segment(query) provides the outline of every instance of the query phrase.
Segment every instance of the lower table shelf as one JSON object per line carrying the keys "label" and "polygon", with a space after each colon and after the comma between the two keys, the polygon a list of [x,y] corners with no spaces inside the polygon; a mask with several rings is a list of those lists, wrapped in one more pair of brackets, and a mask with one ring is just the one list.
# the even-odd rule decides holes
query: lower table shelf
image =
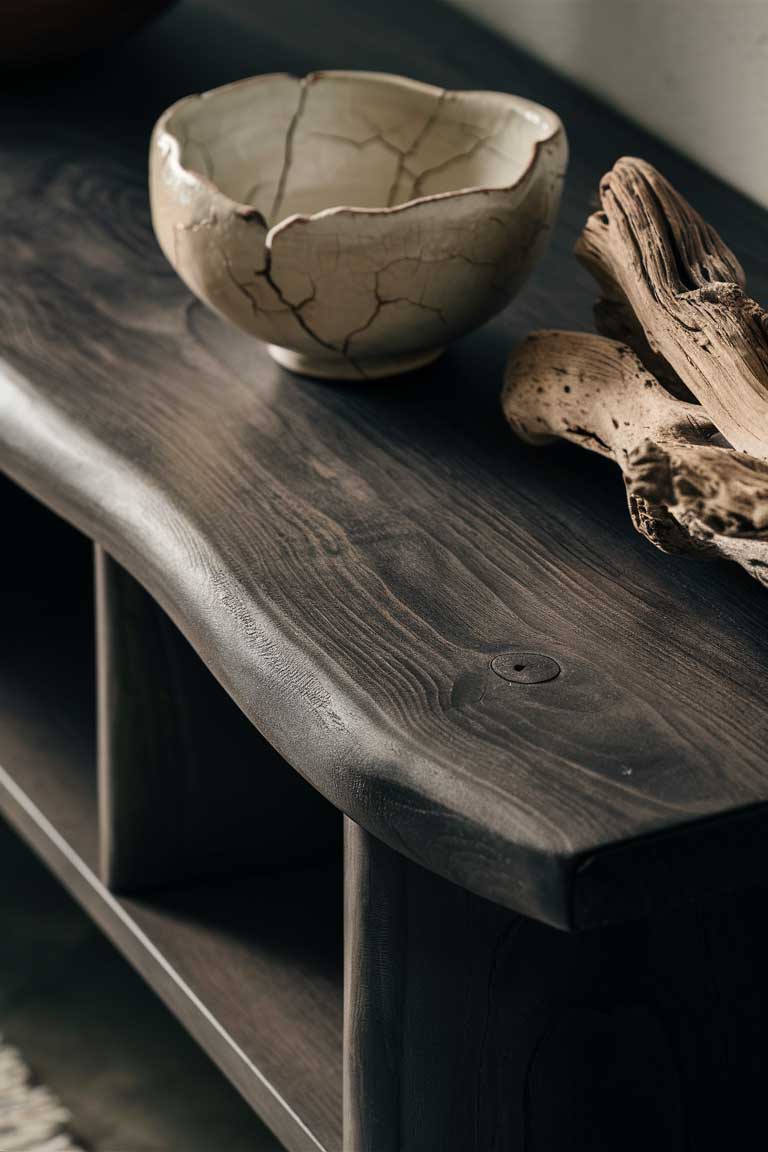
{"label": "lower table shelf", "polygon": [[334,898],[337,878],[330,869],[310,870],[161,895],[151,900],[117,900],[104,887],[72,841],[63,837],[45,813],[45,797],[29,794],[44,789],[41,775],[29,791],[5,769],[0,767],[0,809],[147,980],[289,1149],[338,1149],[341,1145],[341,1051],[342,999],[339,907]]}
{"label": "lower table shelf", "polygon": [[[159,995],[290,1150],[335,1152],[341,1145],[342,1033],[342,868],[340,851],[311,866],[291,866],[160,890],[138,897],[118,898],[99,880],[91,556],[89,542],[31,501],[25,507],[39,531],[24,534],[28,549],[19,549],[19,564],[4,576],[0,662],[0,811],[30,844]],[[38,556],[35,539],[42,541],[53,562],[46,565],[42,546]]]}

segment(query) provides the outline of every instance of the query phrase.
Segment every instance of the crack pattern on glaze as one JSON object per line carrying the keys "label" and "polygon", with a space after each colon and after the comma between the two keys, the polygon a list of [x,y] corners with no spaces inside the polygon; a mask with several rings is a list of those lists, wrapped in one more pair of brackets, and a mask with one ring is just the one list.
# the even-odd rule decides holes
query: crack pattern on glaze
{"label": "crack pattern on glaze", "polygon": [[[351,342],[357,337],[369,330],[381,314],[385,307],[404,303],[416,308],[422,309],[432,313],[438,317],[444,325],[448,326],[448,322],[443,312],[439,307],[430,305],[422,301],[413,299],[405,295],[390,297],[382,295],[380,288],[380,279],[393,265],[387,265],[376,273],[373,290],[374,306],[370,315],[364,323],[349,333],[344,340],[341,351],[344,356],[349,358]],[[400,261],[393,261],[394,265]]]}
{"label": "crack pattern on glaze", "polygon": [[[309,130],[308,136],[327,140],[362,152],[375,145],[380,146],[396,158],[396,169],[383,206],[391,208],[402,202],[423,197],[425,183],[434,176],[450,170],[455,164],[470,161],[484,150],[495,155],[503,162],[510,163],[514,158],[493,143],[509,126],[509,117],[492,133],[478,134],[474,125],[466,121],[457,121],[452,124],[453,128],[476,138],[466,148],[418,172],[413,170],[410,164],[439,121],[447,102],[457,99],[458,93],[443,89],[435,100],[433,108],[409,147],[404,150],[388,138],[386,131],[359,111],[359,119],[370,127],[372,133],[360,141],[340,133],[319,129]],[[408,194],[400,190],[404,176],[412,183]]]}
{"label": "crack pattern on glaze", "polygon": [[[310,277],[312,292],[299,302],[290,301],[275,278],[272,267],[272,253],[269,245],[264,248],[265,266],[261,269],[252,269],[252,281],[242,281],[235,275],[231,260],[220,244],[215,244],[222,261],[227,279],[248,302],[255,317],[262,315],[268,319],[273,315],[291,314],[305,333],[325,351],[343,356],[361,377],[365,379],[365,371],[348,353],[345,347],[326,340],[313,329],[303,314],[303,310],[316,299],[317,287]],[[215,228],[218,222],[216,212],[212,210],[209,215],[199,220],[186,223],[177,223],[174,229],[174,237],[176,264],[180,263],[177,242],[179,234],[196,232]],[[260,279],[267,283],[281,304],[283,308],[268,308],[258,301],[251,290]]]}
{"label": "crack pattern on glaze", "polygon": [[439,163],[423,171],[415,178],[411,193],[412,198],[417,198],[425,195],[424,186],[425,182],[436,175],[444,173],[457,164],[473,159],[480,151],[485,150],[495,153],[500,159],[508,161],[509,157],[502,151],[489,142],[498,136],[498,132],[486,137],[480,137],[465,151],[449,157]]}
{"label": "crack pattern on glaze", "polygon": [[293,159],[294,141],[297,129],[305,108],[308,93],[311,85],[314,81],[314,76],[301,78],[298,102],[286,134],[283,163],[278,180],[269,220],[271,224],[277,223],[285,195],[287,183]]}
{"label": "crack pattern on glaze", "polygon": [[[164,137],[161,119],[152,153],[153,220],[167,254],[194,292],[218,311],[274,347],[276,358],[290,367],[316,364],[319,374],[359,379],[430,360],[450,341],[490,317],[512,297],[527,274],[555,213],[566,148],[557,118],[512,96],[458,93],[375,75],[319,73],[298,81],[281,75],[254,83],[252,104],[242,86],[206,96],[204,121],[194,99],[173,112],[200,172],[184,167],[171,130]],[[257,114],[265,92],[270,116]],[[207,159],[199,147],[200,135],[208,142]],[[221,121],[210,112],[221,101]],[[164,170],[161,157],[173,156]]]}
{"label": "crack pattern on glaze", "polygon": [[[240,282],[233,274],[230,263],[222,252],[228,275],[236,287],[250,302],[255,314],[259,312],[267,316],[290,313],[309,337],[326,350],[337,354],[342,351],[334,344],[323,339],[308,323],[302,313],[303,309],[316,299],[316,285],[312,284],[312,293],[298,303],[290,302],[275,279],[271,267],[271,252],[267,247],[266,251],[267,263],[263,269],[253,271],[253,282]],[[256,301],[249,289],[258,279],[263,279],[270,287],[283,305],[281,309],[267,309]]]}
{"label": "crack pattern on glaze", "polygon": [[[311,281],[313,288],[312,294],[296,304],[289,301],[275,279],[271,265],[271,250],[267,249],[267,264],[264,273],[268,282],[280,299],[285,305],[308,336],[326,350],[335,354],[344,354],[342,350],[331,342],[324,340],[311,326],[303,315],[302,310],[316,299],[316,285]],[[363,376],[365,375],[361,368],[351,358],[347,357],[350,364]]]}
{"label": "crack pattern on glaze", "polygon": [[397,192],[400,182],[405,174],[412,180],[412,190],[415,186],[417,177],[408,169],[408,161],[415,155],[426,139],[438,120],[445,103],[453,95],[443,88],[436,100],[434,108],[408,150],[400,153],[398,165],[387,199],[387,204],[390,208],[396,203]]}
{"label": "crack pattern on glaze", "polygon": [[[451,326],[443,308],[403,292],[396,295],[386,295],[381,288],[381,280],[386,274],[412,266],[415,272],[424,265],[447,266],[453,261],[459,261],[476,268],[498,268],[499,258],[483,260],[458,251],[433,256],[397,257],[376,271],[372,290],[373,306],[370,314],[363,323],[351,330],[341,342],[325,339],[309,322],[302,311],[317,300],[317,286],[310,276],[311,292],[298,302],[290,300],[276,278],[272,266],[272,251],[268,245],[265,249],[265,268],[252,270],[250,282],[241,280],[235,275],[231,261],[224,250],[218,246],[228,280],[247,301],[255,317],[262,315],[268,320],[271,316],[291,314],[305,333],[325,351],[342,356],[362,378],[366,377],[365,368],[352,354],[351,347],[354,340],[370,330],[388,306],[404,305],[435,315],[446,329]],[[266,282],[282,305],[278,308],[270,308],[258,301],[251,290],[260,279]],[[215,211],[200,220],[177,225],[176,231],[193,233],[203,229],[214,229],[218,221]],[[474,221],[468,231],[475,234],[481,223],[491,222],[507,232],[510,223],[495,215],[482,222]],[[535,242],[541,227],[534,229],[534,237],[523,247],[528,248]]]}
{"label": "crack pattern on glaze", "polygon": [[[308,136],[333,142],[362,152],[374,145],[380,146],[396,158],[397,165],[390,188],[383,203],[384,207],[393,207],[397,202],[397,190],[404,176],[408,176],[414,188],[420,179],[424,179],[430,174],[430,170],[420,174],[410,171],[407,162],[415,156],[438,120],[445,102],[453,97],[454,93],[441,89],[432,109],[413,141],[407,149],[403,149],[388,138],[387,131],[376,124],[359,109],[358,118],[371,129],[371,134],[360,141],[338,132],[315,128],[308,131]],[[278,215],[284,201],[289,172],[291,166],[295,136],[306,105],[307,83],[305,79],[300,99],[286,138],[286,155],[271,213],[271,222],[278,223]]]}
{"label": "crack pattern on glaze", "polygon": [[263,278],[269,282],[264,270],[253,272],[253,281],[240,281],[235,275],[229,259],[222,250],[222,257],[228,278],[239,292],[247,299],[255,316],[261,315],[268,316],[284,313],[289,309],[285,308],[269,308],[257,301],[251,290],[256,284],[258,280]]}
{"label": "crack pattern on glaze", "polygon": [[361,140],[356,140],[341,134],[319,129],[314,129],[307,133],[309,137],[332,141],[359,151],[363,151],[376,144],[398,157],[402,155],[401,150],[385,137],[382,131],[376,130],[369,136]]}

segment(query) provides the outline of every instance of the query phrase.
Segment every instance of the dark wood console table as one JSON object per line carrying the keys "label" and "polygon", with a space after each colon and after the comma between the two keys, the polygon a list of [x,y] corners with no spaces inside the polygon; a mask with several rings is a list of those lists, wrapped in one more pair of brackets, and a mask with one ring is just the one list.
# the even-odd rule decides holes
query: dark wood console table
{"label": "dark wood console table", "polygon": [[[4,83],[0,152],[0,464],[4,468],[0,684],[0,807],[293,1152],[561,1152],[720,1149],[759,1118],[767,1002],[768,719],[766,593],[739,571],[663,557],[631,532],[619,477],[606,462],[562,447],[542,455],[515,442],[502,422],[497,400],[505,354],[533,326],[587,327],[592,290],[569,254],[603,172],[623,152],[656,162],[720,230],[746,264],[753,294],[768,299],[768,225],[765,214],[558,78],[437,2],[205,4],[189,0],[125,46],[77,68]],[[403,71],[443,85],[510,89],[552,105],[564,116],[574,155],[552,252],[510,311],[417,376],[365,387],[308,382],[279,371],[260,347],[197,305],[162,259],[151,232],[146,199],[146,144],[154,118],[175,98],[249,73],[321,66]],[[529,685],[497,673],[523,660],[540,653],[562,669],[556,678]],[[342,811],[345,815],[346,949],[341,959]]]}

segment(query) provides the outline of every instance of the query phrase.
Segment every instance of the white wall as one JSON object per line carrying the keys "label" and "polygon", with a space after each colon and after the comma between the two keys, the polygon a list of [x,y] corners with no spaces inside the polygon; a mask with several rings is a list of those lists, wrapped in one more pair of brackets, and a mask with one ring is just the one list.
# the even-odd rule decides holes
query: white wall
{"label": "white wall", "polygon": [[761,203],[768,206],[768,0],[453,0],[460,8],[485,21],[512,40],[600,96]]}

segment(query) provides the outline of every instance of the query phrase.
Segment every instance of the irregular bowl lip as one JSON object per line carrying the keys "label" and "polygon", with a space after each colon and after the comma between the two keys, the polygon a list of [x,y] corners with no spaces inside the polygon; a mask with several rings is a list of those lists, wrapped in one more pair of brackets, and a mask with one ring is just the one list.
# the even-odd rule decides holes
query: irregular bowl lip
{"label": "irregular bowl lip", "polygon": [[[179,99],[162,113],[155,127],[155,134],[168,139],[173,160],[180,172],[204,187],[230,205],[238,216],[247,221],[258,219],[266,230],[265,244],[269,248],[274,237],[292,225],[344,214],[373,216],[394,215],[416,209],[422,205],[468,196],[512,192],[524,182],[538,165],[544,147],[565,133],[564,125],[556,112],[544,105],[512,93],[481,89],[446,89],[394,73],[360,70],[316,70],[301,76],[288,72],[272,72],[243,78],[200,93],[193,93]],[[543,138],[533,141],[529,160],[520,175],[509,184],[475,185],[419,196],[396,205],[378,207],[334,206],[311,213],[294,213],[270,226],[261,212],[253,206],[233,199],[206,175],[184,165],[181,160],[181,140],[168,125],[174,114],[187,104],[216,97],[225,92],[277,79],[287,79],[306,85],[326,77],[384,81],[402,87],[438,95],[443,94],[500,97],[537,114],[550,131]]]}

